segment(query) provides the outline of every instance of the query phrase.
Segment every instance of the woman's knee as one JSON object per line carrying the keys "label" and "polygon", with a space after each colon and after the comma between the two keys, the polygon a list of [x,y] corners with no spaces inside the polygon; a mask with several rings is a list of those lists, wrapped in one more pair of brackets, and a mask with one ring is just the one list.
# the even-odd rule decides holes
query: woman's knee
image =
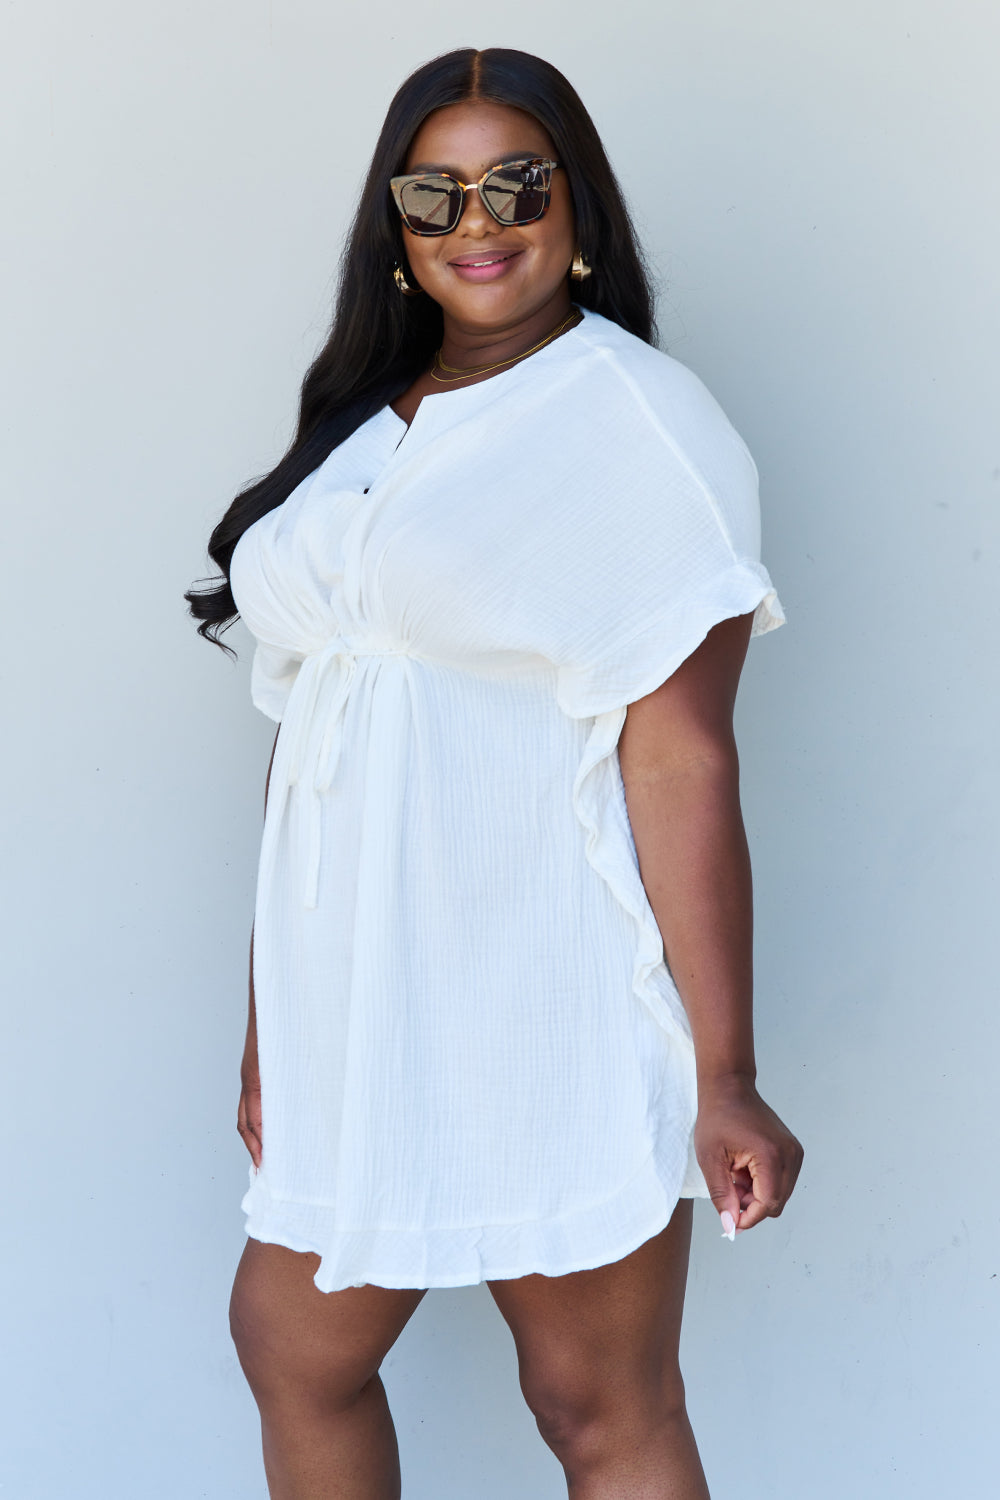
{"label": "woman's knee", "polygon": [[319,1257],[249,1240],[234,1280],[229,1312],[231,1333],[243,1371],[258,1402],[289,1397],[329,1409],[351,1404],[377,1373],[382,1359],[423,1293],[392,1292],[376,1287],[351,1288],[341,1292],[320,1293],[312,1281]]}
{"label": "woman's knee", "polygon": [[684,1383],[675,1363],[653,1370],[639,1368],[624,1370],[559,1360],[521,1372],[521,1388],[544,1441],[563,1462],[596,1458],[627,1443],[641,1442],[647,1434],[673,1422],[686,1422]]}

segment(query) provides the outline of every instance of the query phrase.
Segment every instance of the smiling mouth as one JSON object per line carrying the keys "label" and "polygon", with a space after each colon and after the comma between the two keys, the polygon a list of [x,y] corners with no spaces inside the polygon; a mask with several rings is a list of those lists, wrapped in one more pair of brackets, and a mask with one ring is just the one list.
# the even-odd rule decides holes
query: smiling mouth
{"label": "smiling mouth", "polygon": [[501,263],[513,258],[520,252],[515,251],[481,255],[480,257],[464,256],[453,259],[451,264],[457,267],[466,268],[480,268]]}

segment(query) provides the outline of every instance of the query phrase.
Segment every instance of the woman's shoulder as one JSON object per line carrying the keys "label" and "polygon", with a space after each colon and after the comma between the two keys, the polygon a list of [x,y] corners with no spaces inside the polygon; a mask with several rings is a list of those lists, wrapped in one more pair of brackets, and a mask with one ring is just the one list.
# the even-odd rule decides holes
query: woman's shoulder
{"label": "woman's shoulder", "polygon": [[641,339],[607,317],[588,310],[575,332],[589,347],[605,356],[602,361],[607,373],[630,389],[634,399],[650,403],[654,408],[664,404],[685,406],[709,418],[722,414],[720,406],[703,381],[692,369],[673,356]]}
{"label": "woman's shoulder", "polygon": [[732,447],[744,458],[750,458],[746,445],[721,406],[700,376],[677,358],[649,344],[606,317],[588,310],[574,333],[600,358],[586,362],[594,380],[603,388],[600,394],[605,404],[615,401],[641,408],[651,428],[672,447],[678,447],[692,454]]}

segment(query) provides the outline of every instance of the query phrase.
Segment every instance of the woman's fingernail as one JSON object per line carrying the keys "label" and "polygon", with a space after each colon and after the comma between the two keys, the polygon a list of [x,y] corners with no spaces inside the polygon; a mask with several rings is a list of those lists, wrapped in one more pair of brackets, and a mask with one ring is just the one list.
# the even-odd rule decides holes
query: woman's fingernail
{"label": "woman's fingernail", "polygon": [[733,1217],[729,1211],[726,1210],[721,1213],[721,1221],[723,1229],[723,1236],[731,1242],[735,1240],[736,1226]]}

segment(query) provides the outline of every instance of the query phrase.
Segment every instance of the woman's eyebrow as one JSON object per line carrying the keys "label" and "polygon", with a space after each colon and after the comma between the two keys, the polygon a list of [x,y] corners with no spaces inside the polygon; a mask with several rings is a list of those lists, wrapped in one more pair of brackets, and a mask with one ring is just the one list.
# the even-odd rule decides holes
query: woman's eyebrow
{"label": "woman's eyebrow", "polygon": [[[512,161],[525,160],[533,160],[545,153],[522,151],[509,152],[485,162],[478,172],[474,173],[473,182],[492,167],[506,164]],[[457,167],[439,162],[416,163],[406,175],[418,173],[444,173],[464,181],[462,171]]]}

